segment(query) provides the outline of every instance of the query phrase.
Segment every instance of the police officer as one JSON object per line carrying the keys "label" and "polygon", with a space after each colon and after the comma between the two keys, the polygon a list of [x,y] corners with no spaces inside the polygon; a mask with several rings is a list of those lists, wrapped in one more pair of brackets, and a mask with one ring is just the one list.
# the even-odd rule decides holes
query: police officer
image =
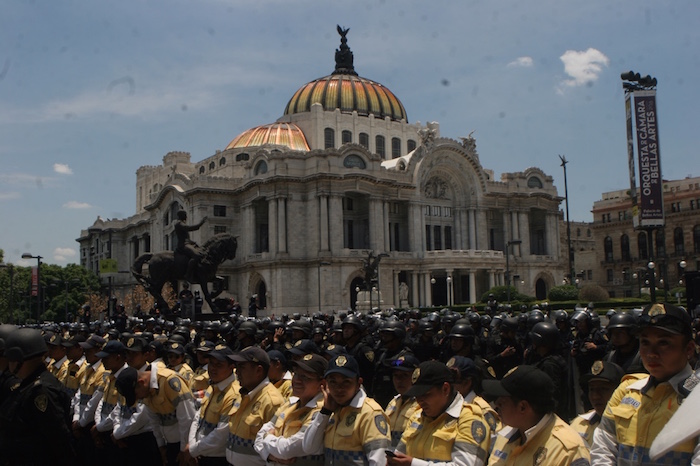
{"label": "police officer", "polygon": [[389,423],[391,431],[391,442],[393,448],[397,445],[412,415],[420,408],[414,397],[405,396],[413,384],[412,379],[412,375],[415,369],[419,366],[420,362],[411,352],[401,353],[397,358],[385,362],[386,365],[391,368],[392,374],[392,383],[397,394],[388,404],[385,411],[389,419]]}
{"label": "police officer", "polygon": [[288,463],[292,460],[296,466],[321,466],[324,462],[322,449],[311,454],[306,454],[303,449],[303,440],[305,433],[313,418],[321,408],[323,400],[321,389],[324,375],[328,365],[327,360],[318,354],[308,354],[296,361],[292,362],[294,373],[292,380],[292,395],[286,403],[280,407],[274,417],[261,428],[256,437],[254,448],[265,461],[272,463]]}
{"label": "police officer", "polygon": [[411,418],[393,455],[387,452],[387,464],[391,466],[408,465],[413,463],[413,459],[435,462],[451,462],[458,465],[472,465],[479,466],[485,464],[490,444],[490,428],[484,419],[482,411],[477,405],[465,404],[462,396],[453,385],[453,373],[444,363],[437,361],[425,361],[412,374],[413,385],[405,395],[415,397],[420,408]]}
{"label": "police officer", "polygon": [[[648,452],[652,442],[698,381],[688,362],[696,347],[692,339],[691,318],[685,310],[672,305],[655,303],[645,307],[640,320],[640,353],[643,363],[649,374],[638,380],[633,379],[622,382],[613,394],[606,408],[599,426],[594,433],[591,451],[594,464],[599,465],[634,464],[650,464]],[[698,464],[700,457],[697,436],[677,445],[671,450],[656,460],[656,464]]]}
{"label": "police officer", "polygon": [[38,330],[27,328],[21,328],[10,333],[5,342],[5,356],[9,363],[9,368],[20,380],[0,408],[0,465],[37,465],[41,464],[70,465],[74,463],[74,453],[72,448],[70,424],[71,420],[70,407],[70,398],[56,377],[49,373],[44,363],[47,347],[43,338]]}
{"label": "police officer", "polygon": [[514,368],[505,375],[502,380],[487,380],[483,381],[485,397],[494,399],[503,424],[510,427],[500,430],[488,462],[489,466],[514,465],[565,465],[586,466],[590,464],[590,457],[588,449],[579,435],[565,422],[554,413],[554,385],[550,377],[540,370],[532,366],[521,365]]}
{"label": "police officer", "polygon": [[390,447],[389,427],[387,417],[379,404],[368,396],[362,387],[362,379],[358,362],[351,356],[341,354],[330,361],[325,375],[327,386],[322,388],[323,396],[323,407],[313,420],[304,435],[303,446],[305,454],[312,454],[325,446],[325,466],[355,466],[359,464],[374,466],[386,464],[385,449]]}
{"label": "police officer", "polygon": [[236,375],[240,384],[240,392],[234,400],[232,409],[229,414],[229,435],[226,450],[226,457],[229,462],[236,465],[255,465],[264,466],[265,462],[254,449],[254,440],[261,427],[272,418],[277,409],[284,403],[283,397],[270,381],[267,376],[270,363],[268,355],[261,347],[251,346],[228,357],[236,363]]}

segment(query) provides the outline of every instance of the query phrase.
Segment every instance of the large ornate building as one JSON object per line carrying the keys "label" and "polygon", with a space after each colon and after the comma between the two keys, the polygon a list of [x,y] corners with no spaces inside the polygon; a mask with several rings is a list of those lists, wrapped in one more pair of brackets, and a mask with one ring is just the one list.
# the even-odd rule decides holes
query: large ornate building
{"label": "large ornate building", "polygon": [[[218,273],[227,280],[224,294],[246,304],[253,295],[266,313],[329,311],[367,306],[370,297],[376,307],[380,292],[383,307],[453,305],[477,302],[492,286],[505,284],[507,264],[511,276],[519,275],[518,290],[545,300],[548,290],[562,281],[566,266],[560,262],[560,198],[551,178],[536,167],[502,175],[499,182],[481,164],[472,135],[456,140],[441,137],[438,123],[410,124],[403,103],[383,84],[358,76],[354,69],[353,55],[341,30],[341,46],[335,53],[336,65],[334,73],[302,85],[291,97],[281,117],[273,123],[255,127],[234,138],[224,149],[202,160],[192,161],[190,153],[172,152],[164,156],[162,165],[140,167],[137,171],[136,214],[124,219],[98,220],[78,237],[82,265],[97,272],[101,258],[116,258],[120,270],[126,270],[140,253],[174,248],[173,220],[177,211],[184,208],[192,224],[207,216],[207,223],[191,237],[200,244],[215,233],[227,232],[239,237],[237,258],[223,263]],[[371,253],[385,255],[378,268],[377,294],[364,293],[362,262]],[[116,295],[127,293],[134,281],[127,273],[114,276]]]}
{"label": "large ornate building", "polygon": [[649,292],[648,262],[654,262],[657,288],[671,290],[683,285],[683,272],[698,271],[700,263],[700,177],[688,177],[680,180],[663,180],[663,196],[665,219],[665,228],[654,230],[650,249],[646,231],[633,229],[632,204],[628,189],[603,193],[601,200],[595,202],[592,210],[594,218],[592,226],[596,240],[596,261],[598,266],[594,278],[597,283],[607,289],[613,297],[635,297]]}

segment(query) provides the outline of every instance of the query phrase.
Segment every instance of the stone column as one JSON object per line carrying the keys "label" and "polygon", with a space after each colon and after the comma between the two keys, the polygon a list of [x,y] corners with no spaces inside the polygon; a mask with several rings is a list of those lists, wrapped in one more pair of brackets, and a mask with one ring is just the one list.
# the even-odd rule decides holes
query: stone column
{"label": "stone column", "polygon": [[286,198],[278,198],[277,201],[278,225],[278,233],[279,231],[278,240],[278,248],[279,252],[286,253],[287,251],[287,224],[286,219],[287,215],[286,202]]}
{"label": "stone column", "polygon": [[269,252],[272,257],[278,252],[278,228],[277,199],[268,199],[268,230]]}
{"label": "stone column", "polygon": [[469,295],[470,303],[473,303],[472,304],[477,302],[476,279],[476,273],[473,269],[468,271],[469,277]]}
{"label": "stone column", "polygon": [[487,220],[486,211],[480,208],[477,212],[477,222],[478,228],[476,245],[476,249],[485,250],[489,249],[488,240],[488,224]]}
{"label": "stone column", "polygon": [[331,196],[329,200],[329,227],[330,248],[333,253],[338,253],[344,248],[344,225],[343,221],[342,196]]}
{"label": "stone column", "polygon": [[468,249],[472,250],[476,249],[476,217],[474,209],[468,209],[468,218],[469,240],[469,244]]}
{"label": "stone column", "polygon": [[383,220],[382,201],[374,198],[370,198],[369,203],[369,218],[370,240],[370,248],[378,254],[384,251],[384,242],[385,230]]}
{"label": "stone column", "polygon": [[411,282],[408,284],[411,288],[411,296],[412,298],[411,305],[417,307],[420,305],[419,296],[419,290],[420,286],[419,275],[417,271],[411,271]]}
{"label": "stone column", "polygon": [[388,227],[388,223],[390,207],[388,200],[387,201],[382,202],[382,220],[381,218],[382,227],[381,229],[384,233],[384,247],[382,251],[387,253],[391,251],[391,247],[390,242],[391,232]]}
{"label": "stone column", "polygon": [[489,277],[489,288],[494,288],[492,287],[496,286],[496,282],[495,271],[491,269],[488,271]]}
{"label": "stone column", "polygon": [[521,247],[521,257],[526,257],[531,255],[530,245],[529,222],[529,211],[520,211],[518,214],[520,220],[519,222],[521,238],[520,238],[522,242]]}

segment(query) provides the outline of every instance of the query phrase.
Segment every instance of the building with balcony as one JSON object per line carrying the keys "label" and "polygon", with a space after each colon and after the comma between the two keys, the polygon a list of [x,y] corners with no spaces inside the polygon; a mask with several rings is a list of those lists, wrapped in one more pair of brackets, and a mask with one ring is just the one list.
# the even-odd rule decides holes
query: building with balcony
{"label": "building with balcony", "polygon": [[[507,248],[511,276],[519,275],[518,290],[545,300],[549,288],[561,283],[566,266],[561,264],[559,195],[551,177],[536,167],[495,177],[493,172],[483,167],[472,135],[457,140],[441,137],[439,123],[409,123],[406,108],[391,91],[376,81],[360,77],[355,70],[352,54],[343,35],[334,72],[297,88],[277,122],[255,126],[232,139],[222,151],[195,161],[189,153],[169,152],[159,165],[141,166],[136,172],[136,212],[126,219],[99,219],[79,234],[81,265],[97,272],[101,258],[116,258],[120,270],[126,270],[141,253],[175,248],[173,225],[177,210],[186,210],[190,224],[209,217],[203,227],[191,235],[200,245],[214,233],[230,233],[238,237],[237,257],[221,265],[219,272],[226,280],[225,295],[244,303],[256,295],[263,314],[355,309],[364,288],[362,262],[370,252],[387,254],[380,263],[376,286],[381,293],[382,307],[400,307],[400,284],[411,307],[455,305],[477,302],[490,287],[505,284]],[[116,294],[127,293],[134,280],[124,273],[114,278]]]}
{"label": "building with balcony", "polygon": [[[632,205],[628,189],[603,193],[602,199],[594,203],[592,212],[594,219],[592,226],[596,240],[597,283],[607,289],[613,297],[638,297],[642,291],[649,292],[648,262],[653,261],[657,288],[669,290],[683,285],[682,280],[684,271],[697,271],[700,264],[700,177],[688,177],[680,180],[663,180],[665,227],[649,231],[633,229]],[[650,242],[647,234],[651,234]]]}

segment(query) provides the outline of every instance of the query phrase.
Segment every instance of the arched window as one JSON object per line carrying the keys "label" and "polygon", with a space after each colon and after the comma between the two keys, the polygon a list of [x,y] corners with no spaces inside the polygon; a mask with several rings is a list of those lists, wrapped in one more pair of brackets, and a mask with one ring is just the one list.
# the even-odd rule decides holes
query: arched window
{"label": "arched window", "polygon": [[268,167],[266,162],[264,161],[260,161],[256,166],[254,172],[255,175],[259,175],[267,173]]}
{"label": "arched window", "polygon": [[335,133],[334,129],[330,128],[325,128],[324,131],[324,146],[326,149],[335,147]]}
{"label": "arched window", "polygon": [[360,133],[359,136],[359,144],[366,148],[367,149],[369,149],[369,135],[366,133]]}
{"label": "arched window", "polygon": [[365,169],[366,165],[365,161],[359,156],[355,154],[351,154],[346,157],[343,162],[344,167],[349,168],[356,168]]}
{"label": "arched window", "polygon": [[205,172],[205,168],[204,166],[200,166],[199,171],[200,174],[204,174]]}
{"label": "arched window", "polygon": [[380,135],[377,135],[375,139],[376,151],[376,152],[381,158],[385,158],[386,155],[385,140],[384,136]]}
{"label": "arched window", "polygon": [[529,188],[537,188],[541,189],[543,186],[541,180],[537,177],[533,176],[529,178],[527,183]]}
{"label": "arched window", "polygon": [[397,158],[401,156],[401,140],[398,138],[392,138],[391,142],[392,150],[392,158]]}
{"label": "arched window", "polygon": [[415,150],[417,146],[416,141],[411,139],[410,138],[407,142],[407,150],[409,153]]}
{"label": "arched window", "polygon": [[700,225],[696,225],[693,229],[693,236],[694,252],[696,253],[700,253]]}
{"label": "arched window", "polygon": [[665,235],[664,230],[657,230],[656,235],[655,248],[656,246],[656,257],[662,257],[666,254],[665,245]]}
{"label": "arched window", "polygon": [[579,228],[577,228],[576,236],[579,237],[581,236],[581,229]]}
{"label": "arched window", "polygon": [[241,161],[245,161],[249,160],[249,154],[247,153],[241,153],[236,155],[236,160],[237,162]]}
{"label": "arched window", "polygon": [[675,227],[673,236],[674,240],[674,251],[677,256],[681,256],[685,254],[684,245],[684,235],[682,227]]}
{"label": "arched window", "polygon": [[343,130],[341,134],[342,142],[342,144],[352,143],[352,132],[348,130]]}
{"label": "arched window", "polygon": [[216,166],[214,162],[213,161],[209,163],[209,170],[211,170],[215,169],[215,165]]}
{"label": "arched window", "polygon": [[613,242],[611,237],[607,236],[604,240],[604,244],[605,260],[607,262],[612,262],[614,261],[613,250]]}
{"label": "arched window", "polygon": [[631,261],[629,236],[627,234],[623,234],[621,237],[620,241],[621,249],[621,257],[622,261]]}
{"label": "arched window", "polygon": [[640,232],[637,237],[639,258],[645,260],[649,258],[648,251],[647,236],[645,232]]}
{"label": "arched window", "polygon": [[219,161],[219,166],[224,166],[226,163],[226,159],[225,157],[221,157]]}

